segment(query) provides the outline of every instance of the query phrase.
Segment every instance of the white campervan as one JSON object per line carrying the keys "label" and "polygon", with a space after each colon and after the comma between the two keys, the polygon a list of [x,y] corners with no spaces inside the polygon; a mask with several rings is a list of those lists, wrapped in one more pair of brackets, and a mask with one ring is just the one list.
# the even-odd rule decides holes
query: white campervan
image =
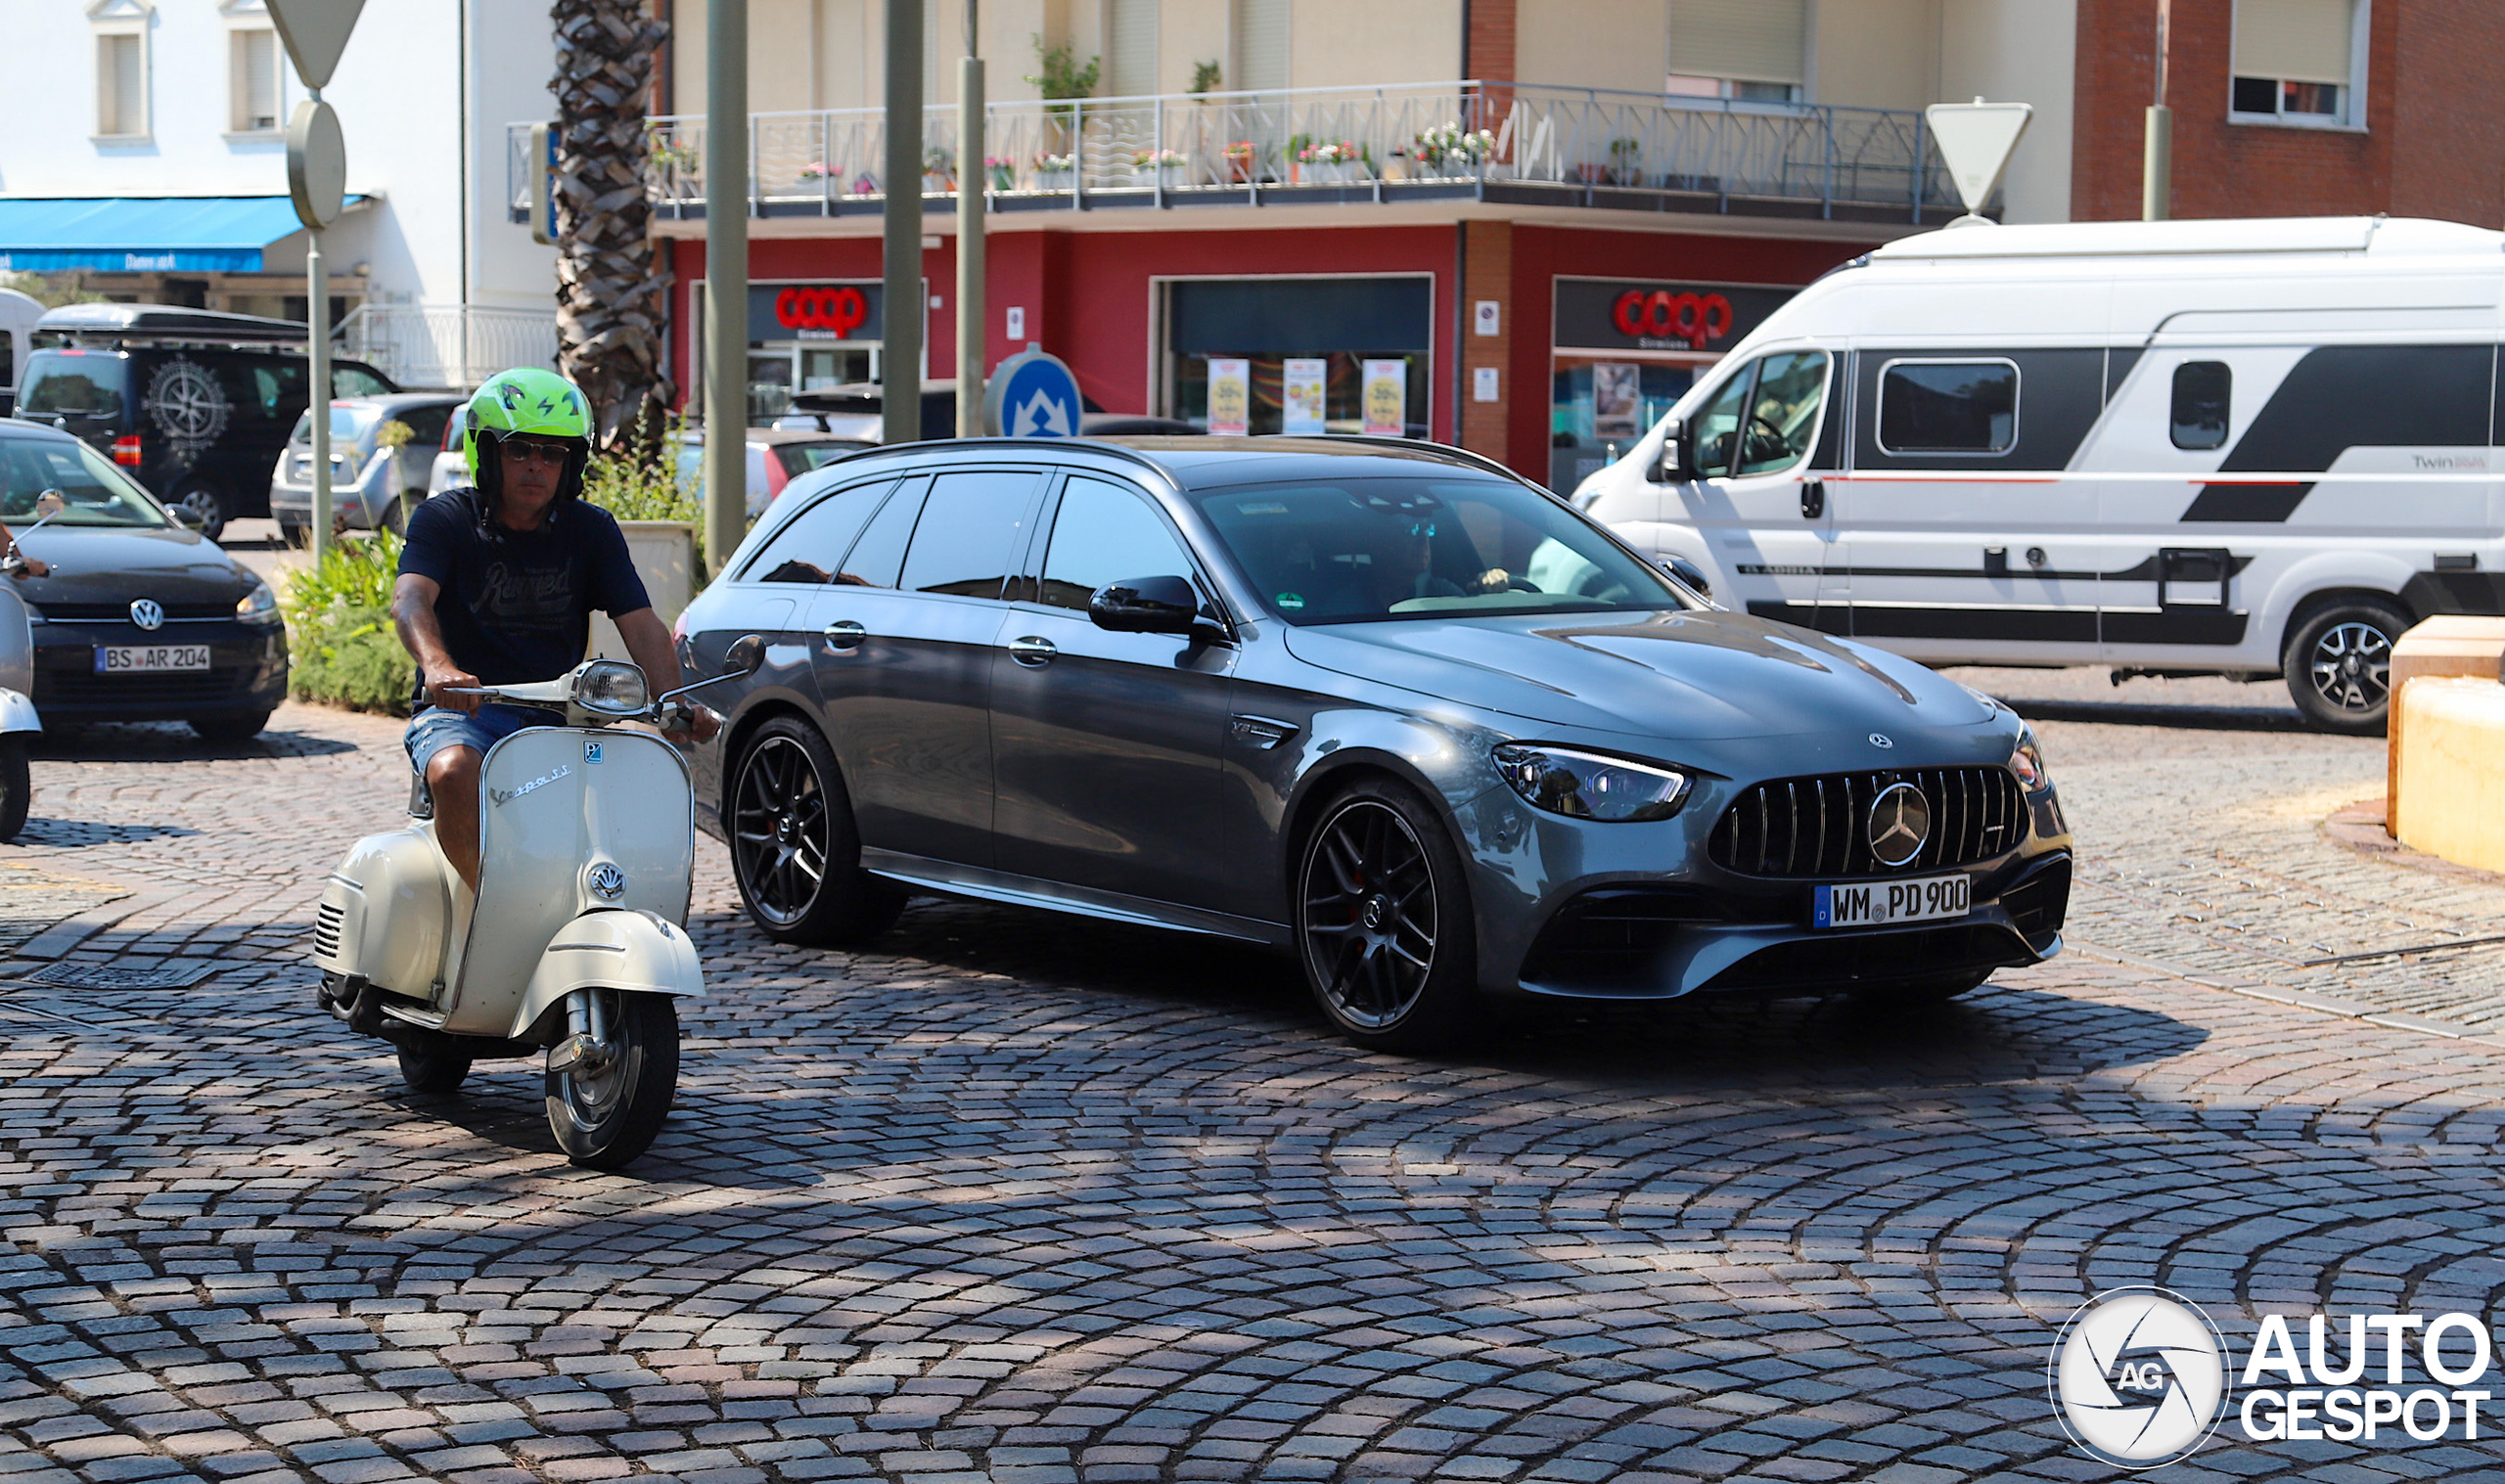
{"label": "white campervan", "polygon": [[1811,285],[1763,322],[1624,456],[1584,481],[1574,500],[1643,550],[1696,563],[1725,606],[1861,639],[1929,663],[2106,664],[2133,673],[2285,676],[2299,706],[2315,725],[2346,732],[2382,728],[2390,645],[2408,624],[2435,613],[2505,613],[2505,485],[2496,474],[2505,429],[2497,383],[2505,234],[2438,221],[2332,218],[1956,227],[1890,244]]}

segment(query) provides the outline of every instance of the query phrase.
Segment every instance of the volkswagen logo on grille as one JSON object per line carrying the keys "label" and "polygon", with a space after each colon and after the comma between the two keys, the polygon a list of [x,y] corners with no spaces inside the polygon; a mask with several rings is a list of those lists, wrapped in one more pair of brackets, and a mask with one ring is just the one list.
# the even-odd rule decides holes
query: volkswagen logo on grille
{"label": "volkswagen logo on grille", "polygon": [[1900,867],[1915,859],[1927,841],[1931,826],[1929,802],[1921,790],[1911,784],[1897,783],[1881,791],[1872,804],[1867,823],[1867,836],[1875,858],[1885,867]]}
{"label": "volkswagen logo on grille", "polygon": [[592,870],[589,880],[592,891],[603,900],[614,901],[621,897],[626,887],[626,877],[619,868],[610,863],[602,863]]}
{"label": "volkswagen logo on grille", "polygon": [[165,617],[162,606],[155,600],[142,598],[131,602],[128,611],[132,622],[142,630],[153,631],[161,627]]}

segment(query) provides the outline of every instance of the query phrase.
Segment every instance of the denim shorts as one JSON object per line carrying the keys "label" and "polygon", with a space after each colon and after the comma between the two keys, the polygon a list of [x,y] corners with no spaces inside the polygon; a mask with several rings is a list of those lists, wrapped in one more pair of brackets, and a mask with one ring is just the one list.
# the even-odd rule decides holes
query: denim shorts
{"label": "denim shorts", "polygon": [[404,735],[404,744],[414,770],[422,776],[434,755],[447,746],[468,745],[483,754],[496,742],[527,727],[559,724],[563,719],[559,713],[534,707],[488,703],[473,714],[435,706],[422,707],[413,714]]}

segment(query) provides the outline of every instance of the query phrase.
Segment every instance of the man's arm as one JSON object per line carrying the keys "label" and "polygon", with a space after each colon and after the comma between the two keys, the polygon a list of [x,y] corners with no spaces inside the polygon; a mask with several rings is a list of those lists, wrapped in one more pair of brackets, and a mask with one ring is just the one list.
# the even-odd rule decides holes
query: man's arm
{"label": "man's arm", "polygon": [[[676,658],[670,634],[654,609],[645,607],[613,618],[633,661],[643,672],[653,696],[689,684]],[[689,703],[693,741],[707,741],[719,730],[720,718],[705,706]],[[683,743],[690,740],[690,733],[664,733],[672,742]]]}
{"label": "man's arm", "polygon": [[433,607],[442,590],[435,579],[404,571],[395,581],[391,609],[398,638],[420,665],[428,699],[437,706],[474,713],[482,701],[480,697],[446,694],[446,687],[478,687],[478,679],[458,665],[447,652]]}

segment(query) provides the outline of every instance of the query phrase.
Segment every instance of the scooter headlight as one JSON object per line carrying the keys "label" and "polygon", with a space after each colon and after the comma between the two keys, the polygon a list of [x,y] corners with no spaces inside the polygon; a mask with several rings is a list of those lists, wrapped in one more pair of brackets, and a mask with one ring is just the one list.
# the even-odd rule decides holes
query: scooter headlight
{"label": "scooter headlight", "polygon": [[1609,822],[1639,822],[1665,819],[1676,813],[1688,794],[1690,779],[1678,770],[1636,763],[1629,760],[1556,747],[1505,743],[1492,750],[1497,771],[1517,793],[1536,807],[1567,816]]}
{"label": "scooter headlight", "polygon": [[574,702],[584,709],[598,714],[622,717],[633,715],[645,709],[649,701],[649,693],[644,675],[636,665],[622,661],[603,660],[587,664],[577,676],[574,687]]}

